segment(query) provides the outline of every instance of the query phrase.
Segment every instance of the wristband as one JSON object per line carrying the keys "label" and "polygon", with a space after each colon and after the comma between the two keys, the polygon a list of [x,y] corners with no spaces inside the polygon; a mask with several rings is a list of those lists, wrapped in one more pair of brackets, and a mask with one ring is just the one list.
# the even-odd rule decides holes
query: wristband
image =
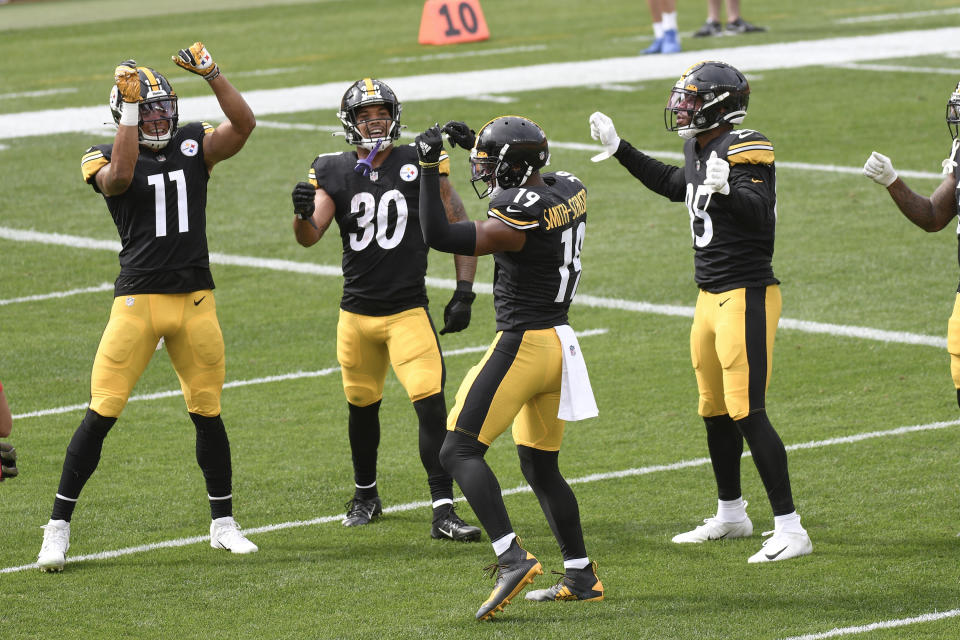
{"label": "wristband", "polygon": [[213,69],[206,74],[202,76],[202,77],[209,82],[220,76],[220,71],[218,65],[215,63]]}
{"label": "wristband", "polygon": [[139,103],[134,103],[122,102],[121,116],[119,120],[119,125],[130,126],[139,126]]}
{"label": "wristband", "polygon": [[425,162],[421,160],[420,159],[419,164],[419,165],[424,168],[435,168],[439,167],[440,163],[440,161],[434,162]]}

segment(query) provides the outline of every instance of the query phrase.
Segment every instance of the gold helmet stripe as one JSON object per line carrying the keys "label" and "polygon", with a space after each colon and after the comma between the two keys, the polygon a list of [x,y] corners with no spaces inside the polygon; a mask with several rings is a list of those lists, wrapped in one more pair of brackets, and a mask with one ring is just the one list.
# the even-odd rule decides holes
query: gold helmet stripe
{"label": "gold helmet stripe", "polygon": [[151,69],[147,67],[137,67],[138,71],[142,72],[146,78],[149,86],[149,90],[157,90],[161,88],[158,80]]}
{"label": "gold helmet stripe", "polygon": [[363,81],[365,94],[368,96],[372,96],[376,95],[376,90],[371,78],[364,78]]}

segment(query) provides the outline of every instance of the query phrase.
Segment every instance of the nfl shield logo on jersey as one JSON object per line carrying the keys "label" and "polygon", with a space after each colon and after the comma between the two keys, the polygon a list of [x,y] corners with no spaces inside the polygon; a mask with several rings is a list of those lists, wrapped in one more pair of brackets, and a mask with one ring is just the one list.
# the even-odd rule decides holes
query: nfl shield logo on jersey
{"label": "nfl shield logo on jersey", "polygon": [[180,149],[183,155],[190,157],[194,156],[197,154],[199,147],[198,143],[192,139],[186,139],[181,145]]}

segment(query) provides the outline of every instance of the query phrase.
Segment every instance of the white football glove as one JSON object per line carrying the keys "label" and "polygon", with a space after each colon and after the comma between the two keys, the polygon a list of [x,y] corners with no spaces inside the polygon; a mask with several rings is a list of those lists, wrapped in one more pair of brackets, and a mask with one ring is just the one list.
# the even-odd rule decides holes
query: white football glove
{"label": "white football glove", "polygon": [[729,163],[725,160],[719,158],[717,152],[713,151],[706,163],[705,174],[703,185],[709,191],[726,195],[730,193],[730,186],[728,181],[730,170]]}
{"label": "white football glove", "polygon": [[592,139],[600,141],[604,151],[590,158],[594,162],[599,162],[612,156],[617,150],[620,144],[620,139],[610,118],[601,112],[594,112],[589,119],[591,134]]}
{"label": "white football glove", "polygon": [[898,177],[890,159],[886,156],[875,151],[874,150],[863,166],[863,174],[867,177],[871,179],[885,187],[889,187]]}

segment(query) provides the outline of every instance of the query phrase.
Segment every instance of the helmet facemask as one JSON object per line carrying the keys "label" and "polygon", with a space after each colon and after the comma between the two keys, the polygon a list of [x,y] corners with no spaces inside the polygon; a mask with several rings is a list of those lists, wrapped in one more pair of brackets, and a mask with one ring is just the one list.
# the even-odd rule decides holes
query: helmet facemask
{"label": "helmet facemask", "polygon": [[[523,186],[533,173],[549,163],[549,151],[546,137],[539,125],[530,120],[516,116],[501,116],[485,124],[478,133],[470,156],[471,170],[471,184],[479,198],[493,197],[503,190]],[[485,185],[483,189],[477,183]]]}
{"label": "helmet facemask", "polygon": [[724,63],[706,62],[695,65],[686,71],[672,88],[664,114],[666,130],[677,132],[685,140],[724,124],[736,125],[741,123],[745,117],[749,96],[749,85],[740,72]]}
{"label": "helmet facemask", "polygon": [[946,108],[946,122],[951,134],[952,139],[956,140],[960,134],[960,83],[959,83],[948,101]]}

